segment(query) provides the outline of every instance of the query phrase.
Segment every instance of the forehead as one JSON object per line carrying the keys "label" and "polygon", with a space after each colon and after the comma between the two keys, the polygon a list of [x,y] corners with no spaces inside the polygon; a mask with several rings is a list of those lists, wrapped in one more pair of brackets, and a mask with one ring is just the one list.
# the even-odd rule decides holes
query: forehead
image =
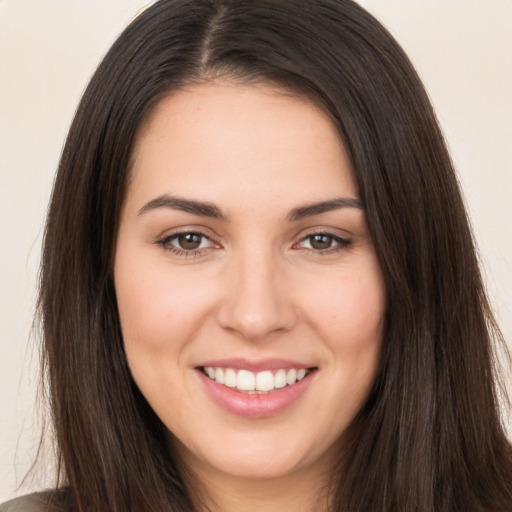
{"label": "forehead", "polygon": [[317,196],[312,199],[325,199],[335,189],[347,196],[357,197],[357,193],[349,158],[336,128],[326,113],[309,100],[273,87],[260,85],[241,85],[227,82],[189,86],[176,92],[160,101],[142,126],[136,138],[132,159],[132,173],[128,192],[143,196],[165,193],[215,195],[206,199],[233,198],[235,192],[247,196],[256,195],[280,196],[299,199],[301,195]]}

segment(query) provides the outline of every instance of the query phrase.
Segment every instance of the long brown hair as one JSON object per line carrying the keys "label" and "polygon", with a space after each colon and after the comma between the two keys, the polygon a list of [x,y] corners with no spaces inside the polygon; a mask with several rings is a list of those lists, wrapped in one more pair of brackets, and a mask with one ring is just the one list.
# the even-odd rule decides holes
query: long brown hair
{"label": "long brown hair", "polygon": [[44,241],[39,307],[44,337],[44,367],[63,478],[77,511],[189,511],[193,509],[184,480],[166,445],[165,428],[132,381],[124,353],[112,276],[112,265],[119,214],[129,171],[130,152],[139,126],[160,98],[186,84],[222,76],[247,82],[263,81],[296,91],[322,106],[338,128],[349,153],[386,284],[388,299],[384,352],[373,390],[349,430],[338,476],[333,484],[333,511],[363,512],[417,512],[492,511],[512,509],[512,454],[500,421],[492,353],[493,340],[501,340],[483,290],[474,245],[456,177],[431,105],[417,75],[399,45],[373,17],[351,0],[161,0],[142,13],[118,38],[96,71],[81,101],[66,142],[53,191]]}

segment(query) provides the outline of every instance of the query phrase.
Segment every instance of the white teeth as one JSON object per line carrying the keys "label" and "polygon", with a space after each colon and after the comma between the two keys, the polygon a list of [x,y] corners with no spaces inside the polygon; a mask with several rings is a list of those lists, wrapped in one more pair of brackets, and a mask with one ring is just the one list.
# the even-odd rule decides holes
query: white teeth
{"label": "white teeth", "polygon": [[285,370],[281,369],[279,370],[278,370],[274,376],[274,385],[276,389],[284,388],[287,384],[287,374]]}
{"label": "white teeth", "polygon": [[228,369],[225,371],[224,378],[224,385],[233,388],[237,387],[237,377],[236,372],[232,369]]}
{"label": "white teeth", "polygon": [[259,391],[269,391],[275,388],[274,377],[271,371],[265,371],[257,373],[256,378],[256,383],[255,388]]}
{"label": "white teeth", "polygon": [[204,373],[210,378],[218,383],[231,388],[235,388],[240,391],[252,393],[267,393],[271,391],[285,387],[287,385],[292,385],[301,380],[310,372],[303,368],[297,370],[293,368],[288,370],[280,369],[274,372],[269,370],[254,373],[244,369],[236,370],[232,368],[204,367]]}
{"label": "white teeth", "polygon": [[216,368],[215,371],[215,380],[220,384],[224,384],[224,371],[220,368]]}
{"label": "white teeth", "polygon": [[251,391],[255,389],[255,376],[252,372],[245,370],[239,370],[237,380],[237,388],[242,391]]}
{"label": "white teeth", "polygon": [[290,369],[287,374],[287,378],[286,378],[288,386],[289,385],[291,385],[296,382],[297,372],[297,370],[295,369]]}

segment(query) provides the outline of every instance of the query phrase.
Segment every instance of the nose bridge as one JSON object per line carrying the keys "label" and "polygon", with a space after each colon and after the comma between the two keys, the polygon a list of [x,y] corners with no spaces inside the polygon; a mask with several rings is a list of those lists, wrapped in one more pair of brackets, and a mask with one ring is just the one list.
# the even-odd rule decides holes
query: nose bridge
{"label": "nose bridge", "polygon": [[226,293],[219,314],[219,320],[224,328],[236,331],[245,338],[253,340],[261,339],[269,334],[290,329],[294,321],[293,306],[287,293],[284,278],[280,271],[278,259],[273,252],[272,248],[267,245],[266,247],[247,247],[234,254],[227,271]]}

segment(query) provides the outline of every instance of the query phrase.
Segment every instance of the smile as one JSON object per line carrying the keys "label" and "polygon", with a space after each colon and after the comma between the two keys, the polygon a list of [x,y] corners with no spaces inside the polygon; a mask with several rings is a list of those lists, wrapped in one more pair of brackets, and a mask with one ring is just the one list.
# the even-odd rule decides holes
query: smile
{"label": "smile", "polygon": [[256,362],[248,360],[236,359],[206,362],[194,368],[203,385],[207,395],[222,409],[235,415],[253,419],[271,417],[280,414],[301,400],[316,379],[319,368],[315,366],[307,367],[301,363],[293,363],[288,360],[275,359]]}
{"label": "smile", "polygon": [[202,372],[212,380],[224,386],[249,394],[262,394],[269,393],[277,389],[281,389],[287,386],[291,386],[305,378],[312,369],[299,368],[268,370],[258,372],[254,372],[244,369],[213,367],[209,366],[201,368]]}

